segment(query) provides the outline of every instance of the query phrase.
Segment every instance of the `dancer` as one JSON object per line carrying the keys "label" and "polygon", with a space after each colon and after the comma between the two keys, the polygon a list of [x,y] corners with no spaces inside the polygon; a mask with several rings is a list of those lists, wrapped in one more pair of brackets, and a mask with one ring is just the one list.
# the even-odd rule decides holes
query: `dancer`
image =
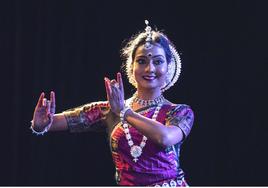
{"label": "dancer", "polygon": [[107,131],[109,139],[112,156],[116,170],[116,181],[118,185],[128,186],[187,186],[183,171],[180,165],[180,149],[183,142],[189,134],[193,124],[194,118],[193,112],[189,106],[185,104],[175,104],[169,101],[164,97],[163,93],[175,84],[179,77],[181,70],[181,62],[180,57],[171,41],[161,32],[152,30],[146,19],[146,27],[144,31],[132,37],[127,44],[122,50],[122,55],[126,58],[125,67],[126,74],[129,81],[137,90],[130,99],[125,99],[124,94],[124,88],[121,73],[117,73],[116,79],[104,78],[107,96],[107,101],[102,101],[94,102],[56,114],[55,113],[56,104],[54,91],[50,92],[50,100],[47,100],[44,93],[41,94],[34,112],[31,128],[34,133],[41,135],[49,131],[61,131],[68,130],[72,132],[99,131]]}

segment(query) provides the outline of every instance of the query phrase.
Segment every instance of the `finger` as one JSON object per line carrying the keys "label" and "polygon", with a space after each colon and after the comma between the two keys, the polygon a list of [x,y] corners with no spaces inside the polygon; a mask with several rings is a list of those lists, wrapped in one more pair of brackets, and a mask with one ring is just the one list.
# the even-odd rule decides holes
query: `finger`
{"label": "finger", "polygon": [[114,100],[117,100],[117,102],[121,102],[119,101],[124,100],[124,94],[120,88],[119,89],[119,84],[118,83],[114,83],[116,84],[112,85],[112,96]]}
{"label": "finger", "polygon": [[118,111],[118,107],[120,106],[120,102],[119,93],[120,92],[118,88],[112,87],[112,95],[110,99],[110,104],[112,104],[111,108],[113,109],[111,110],[115,112]]}
{"label": "finger", "polygon": [[107,78],[108,87],[109,91],[109,92],[110,97],[112,93],[111,84],[111,80]]}
{"label": "finger", "polygon": [[116,80],[114,80],[114,79],[109,82],[113,85],[117,83]]}
{"label": "finger", "polygon": [[120,73],[118,71],[117,76],[117,81],[119,84],[120,80]]}
{"label": "finger", "polygon": [[53,114],[55,114],[56,103],[55,105],[56,102],[55,97],[55,92],[53,91],[51,91],[50,96],[50,112]]}
{"label": "finger", "polygon": [[45,98],[43,98],[42,105],[44,107],[48,106],[47,105],[47,99]]}
{"label": "finger", "polygon": [[106,94],[108,102],[109,101],[109,97],[108,84],[106,78],[104,78],[105,86]]}
{"label": "finger", "polygon": [[120,90],[123,91],[123,85],[122,76],[120,72],[118,72],[117,75],[117,81],[119,85]]}
{"label": "finger", "polygon": [[117,81],[119,85],[119,88],[121,92],[121,95],[119,96],[123,97],[123,101],[124,99],[124,89],[123,85],[122,76],[120,72],[118,72],[117,75]]}
{"label": "finger", "polygon": [[118,86],[117,85],[119,84],[115,83],[117,84],[111,85],[112,92],[111,95],[114,99],[115,98],[118,96],[119,90]]}
{"label": "finger", "polygon": [[48,99],[46,102],[47,104],[46,105],[46,109],[47,115],[49,115],[51,110],[51,103]]}
{"label": "finger", "polygon": [[104,79],[105,81],[105,85],[107,97],[108,102],[110,100],[111,90],[109,82],[109,79],[105,77]]}
{"label": "finger", "polygon": [[111,81],[111,88],[115,87],[118,88],[119,88],[119,86],[118,82],[114,79],[112,80]]}
{"label": "finger", "polygon": [[42,107],[42,104],[44,96],[44,92],[42,92],[38,100],[37,106],[35,107]]}

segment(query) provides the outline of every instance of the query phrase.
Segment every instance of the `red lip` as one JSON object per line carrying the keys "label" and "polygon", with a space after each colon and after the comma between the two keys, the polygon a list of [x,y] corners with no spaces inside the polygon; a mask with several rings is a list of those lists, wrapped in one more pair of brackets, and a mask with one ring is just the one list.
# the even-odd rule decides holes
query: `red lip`
{"label": "red lip", "polygon": [[156,76],[155,76],[145,75],[147,76],[143,76],[143,79],[150,81],[152,81],[156,79]]}

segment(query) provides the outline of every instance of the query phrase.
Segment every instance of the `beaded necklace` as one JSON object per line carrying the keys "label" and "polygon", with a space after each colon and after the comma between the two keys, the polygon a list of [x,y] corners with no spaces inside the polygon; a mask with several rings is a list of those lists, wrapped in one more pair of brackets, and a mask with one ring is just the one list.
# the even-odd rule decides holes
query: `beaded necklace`
{"label": "beaded necklace", "polygon": [[146,106],[155,105],[159,103],[161,103],[165,101],[165,99],[163,95],[161,95],[158,97],[152,100],[144,100],[139,98],[137,94],[138,93],[135,93],[132,98],[132,102],[135,102],[142,106]]}
{"label": "beaded necklace", "polygon": [[[123,128],[125,135],[126,138],[130,147],[130,153],[133,158],[133,161],[136,162],[138,161],[138,156],[139,158],[142,154],[142,151],[146,144],[147,138],[147,137],[143,135],[142,141],[141,141],[140,145],[135,145],[130,134],[129,127],[125,120],[125,122],[123,124]],[[156,119],[160,110],[162,106],[162,101],[160,102],[158,102],[158,104],[156,108],[152,117],[153,118],[151,119],[156,121]],[[132,98],[129,105],[130,105],[131,108],[133,108],[134,98]]]}

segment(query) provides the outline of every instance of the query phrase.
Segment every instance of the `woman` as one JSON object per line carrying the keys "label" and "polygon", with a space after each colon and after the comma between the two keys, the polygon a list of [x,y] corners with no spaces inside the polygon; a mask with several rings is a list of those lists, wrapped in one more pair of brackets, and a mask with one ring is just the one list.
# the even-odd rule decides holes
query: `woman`
{"label": "woman", "polygon": [[180,146],[189,134],[193,124],[194,117],[193,112],[188,105],[180,104],[174,104],[164,98],[163,92],[173,86],[180,74],[180,58],[174,46],[166,36],[162,33],[157,31],[153,31],[146,20],[146,30],[133,37],[122,51],[122,53],[127,59],[125,67],[129,81],[137,90],[135,94],[130,98],[125,101],[124,94],[124,89],[121,74],[117,72],[117,80],[104,78],[107,95],[107,101],[90,103],[55,115],[55,93],[51,92],[49,101],[44,97],[44,93],[41,94],[35,109],[31,128],[35,134],[43,134],[48,131],[70,130],[72,132],[77,132],[107,130],[109,138],[113,160],[116,168],[116,180],[119,185],[147,186],[187,186],[184,175],[179,163]]}

